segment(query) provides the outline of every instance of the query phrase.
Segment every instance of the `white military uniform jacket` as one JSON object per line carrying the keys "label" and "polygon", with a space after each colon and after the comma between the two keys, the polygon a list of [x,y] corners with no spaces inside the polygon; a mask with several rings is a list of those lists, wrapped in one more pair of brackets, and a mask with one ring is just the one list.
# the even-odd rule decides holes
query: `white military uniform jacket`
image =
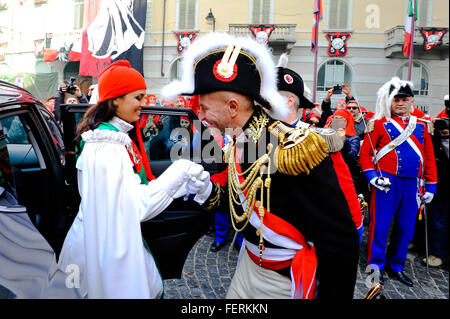
{"label": "white military uniform jacket", "polygon": [[85,298],[159,298],[163,290],[163,283],[153,257],[145,248],[141,234],[140,223],[158,215],[176,198],[184,195],[185,183],[189,177],[180,173],[176,175],[169,169],[158,178],[145,185],[140,183],[139,176],[133,172],[133,166],[125,147],[131,140],[126,133],[131,129],[131,125],[115,117],[111,123],[121,131],[117,132],[108,129],[88,131],[82,134],[85,145],[76,165],[78,172],[78,184],[81,200],[79,211],[66,237],[60,257],[59,265],[63,270],[69,265],[74,265],[80,269],[80,295]]}

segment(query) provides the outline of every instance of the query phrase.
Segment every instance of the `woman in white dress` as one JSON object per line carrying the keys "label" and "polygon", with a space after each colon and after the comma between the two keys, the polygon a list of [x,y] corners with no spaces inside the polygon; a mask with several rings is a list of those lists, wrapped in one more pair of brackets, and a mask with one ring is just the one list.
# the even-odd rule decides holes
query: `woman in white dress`
{"label": "woman in white dress", "polygon": [[76,165],[78,172],[78,186],[81,199],[79,211],[66,237],[58,263],[61,269],[70,269],[79,275],[79,282],[75,275],[71,284],[79,293],[82,298],[160,298],[163,292],[163,282],[153,258],[142,239],[140,223],[158,215],[176,198],[191,194],[197,194],[194,199],[201,204],[210,192],[209,174],[199,165],[186,160],[175,161],[162,175],[155,179],[151,174],[145,153],[141,154],[128,135],[133,123],[139,120],[140,111],[145,104],[146,83],[142,75],[131,67],[128,61],[116,61],[100,75],[98,87],[99,97],[97,104],[91,107],[78,127],[76,141],[79,141],[79,155]]}

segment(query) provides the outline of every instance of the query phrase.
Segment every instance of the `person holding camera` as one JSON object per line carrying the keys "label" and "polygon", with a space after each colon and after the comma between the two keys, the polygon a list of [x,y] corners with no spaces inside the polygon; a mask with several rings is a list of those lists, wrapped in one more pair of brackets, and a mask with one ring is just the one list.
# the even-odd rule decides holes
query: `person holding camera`
{"label": "person holding camera", "polygon": [[288,59],[286,54],[281,54],[277,67],[278,79],[277,84],[278,92],[285,98],[289,111],[289,115],[283,119],[288,124],[294,126],[308,128],[316,132],[324,138],[328,145],[328,151],[333,162],[333,166],[339,181],[340,188],[344,194],[347,203],[361,243],[363,231],[363,221],[361,212],[361,208],[354,185],[351,173],[341,153],[344,143],[342,139],[335,130],[323,129],[323,125],[319,116],[313,108],[306,118],[305,122],[299,119],[301,113],[299,108],[311,107],[313,104],[308,98],[306,94],[307,90],[302,78],[298,73],[291,69],[287,68]]}
{"label": "person holding camera", "polygon": [[[449,173],[449,118],[450,110],[449,97],[447,94],[444,99],[445,101],[445,109],[434,119],[434,135],[432,137],[437,169],[437,189],[433,200],[430,205],[429,216],[429,232],[430,254],[428,257],[428,264],[432,267],[438,267],[442,265],[444,260],[448,258],[448,224],[449,196],[450,184],[448,179]],[[425,257],[422,262],[427,262]]]}
{"label": "person holding camera", "polygon": [[334,94],[345,94],[345,99],[340,99],[336,104],[336,110],[342,109],[346,109],[346,104],[347,106],[348,101],[356,99],[351,95],[349,86],[346,84],[339,85],[339,84],[328,90],[326,96],[322,102],[321,109],[322,113],[321,114],[322,123],[326,123],[329,117],[333,114],[333,110],[331,108],[331,96]]}
{"label": "person holding camera", "polygon": [[62,121],[61,114],[61,104],[72,104],[85,103],[89,103],[89,102],[86,96],[82,94],[81,89],[75,83],[76,78],[71,77],[70,82],[65,81],[60,85],[55,97],[54,106],[54,111],[53,109],[55,119],[59,125]]}

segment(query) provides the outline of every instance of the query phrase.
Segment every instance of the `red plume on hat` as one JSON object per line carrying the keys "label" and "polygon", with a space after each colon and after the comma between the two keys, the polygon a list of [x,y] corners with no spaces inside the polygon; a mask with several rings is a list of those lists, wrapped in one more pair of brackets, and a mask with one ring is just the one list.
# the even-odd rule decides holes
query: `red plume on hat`
{"label": "red plume on hat", "polygon": [[134,91],[147,88],[144,77],[135,69],[131,65],[128,60],[120,60],[113,63],[100,74],[98,80],[98,88],[99,98],[97,103],[100,103],[112,98],[115,98]]}

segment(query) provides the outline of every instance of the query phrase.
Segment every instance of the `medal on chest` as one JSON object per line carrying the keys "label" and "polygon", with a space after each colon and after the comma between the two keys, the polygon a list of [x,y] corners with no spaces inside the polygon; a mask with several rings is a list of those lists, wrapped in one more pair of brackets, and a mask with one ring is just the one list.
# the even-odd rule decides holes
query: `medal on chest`
{"label": "medal on chest", "polygon": [[136,172],[136,173],[140,173],[142,169],[142,157],[135,143],[132,141],[130,144],[126,145],[126,148],[130,158],[135,168]]}

